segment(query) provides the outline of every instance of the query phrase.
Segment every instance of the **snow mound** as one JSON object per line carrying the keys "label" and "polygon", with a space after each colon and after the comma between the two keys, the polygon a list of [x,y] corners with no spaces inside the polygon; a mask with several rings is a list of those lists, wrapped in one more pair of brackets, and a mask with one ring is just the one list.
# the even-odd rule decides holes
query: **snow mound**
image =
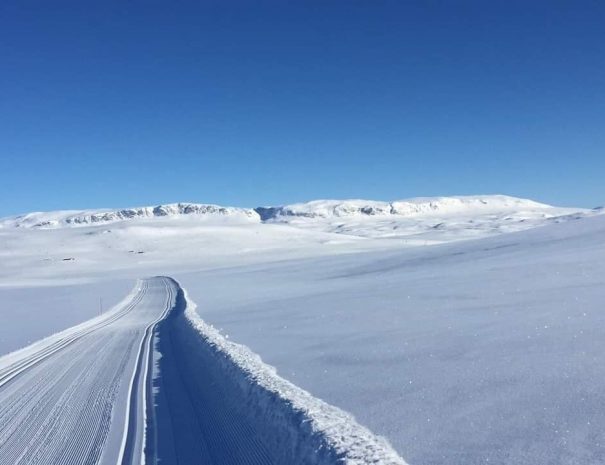
{"label": "snow mound", "polygon": [[231,217],[258,222],[259,218],[257,213],[251,209],[218,206],[211,204],[177,203],[154,206],[131,208],[117,210],[79,211],[37,212],[5,219],[0,223],[5,226],[36,228],[55,228],[63,226],[82,226],[117,222],[125,220],[183,216],[188,215],[193,215],[209,217]]}
{"label": "snow mound", "polygon": [[249,419],[258,431],[262,431],[264,437],[276,443],[268,445],[280,456],[281,462],[296,465],[312,463],[319,465],[406,465],[405,461],[399,456],[385,439],[377,436],[356,422],[353,416],[314,397],[309,393],[277,375],[274,368],[262,362],[259,356],[245,346],[228,341],[213,327],[205,323],[195,311],[196,306],[187,296],[186,292],[179,286],[180,291],[177,297],[177,306],[185,306],[184,314],[179,317],[179,329],[188,341],[192,357],[199,357],[198,362],[208,370],[215,372],[220,379],[220,387],[224,395],[245,406],[250,413]]}
{"label": "snow mound", "polygon": [[484,196],[427,197],[425,197],[389,202],[373,201],[356,199],[350,200],[320,200],[277,207],[260,207],[255,209],[263,221],[275,221],[286,220],[290,217],[319,218],[365,216],[414,216],[434,214],[479,213],[522,210],[551,209],[556,207],[525,199],[501,195],[488,195]]}

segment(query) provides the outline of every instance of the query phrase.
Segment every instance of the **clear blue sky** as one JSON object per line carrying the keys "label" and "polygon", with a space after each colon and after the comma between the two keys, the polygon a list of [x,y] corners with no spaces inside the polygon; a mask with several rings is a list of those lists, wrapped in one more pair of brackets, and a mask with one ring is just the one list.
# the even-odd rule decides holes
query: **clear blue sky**
{"label": "clear blue sky", "polygon": [[180,201],[191,201],[246,206],[286,203],[317,198],[368,198],[389,200],[414,196],[489,193],[505,193],[563,205],[594,206],[605,202],[605,1],[379,1],[195,1],[8,1],[0,3],[0,216],[35,210],[130,206]]}

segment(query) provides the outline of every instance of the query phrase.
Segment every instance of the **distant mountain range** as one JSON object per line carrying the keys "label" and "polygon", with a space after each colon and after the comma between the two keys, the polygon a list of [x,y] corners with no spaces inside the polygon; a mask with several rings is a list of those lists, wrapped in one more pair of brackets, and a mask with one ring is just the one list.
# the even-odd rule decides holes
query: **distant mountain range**
{"label": "distant mountain range", "polygon": [[585,214],[591,211],[586,209],[556,207],[525,199],[501,195],[485,195],[481,196],[425,197],[388,202],[367,200],[318,200],[302,203],[272,207],[243,208],[218,206],[210,204],[180,203],[113,210],[109,209],[74,211],[37,212],[1,219],[0,224],[4,227],[50,228],[103,224],[138,219],[184,216],[190,216],[214,218],[226,217],[247,222],[286,223],[316,220],[320,222],[372,218],[377,220],[415,218],[442,216],[461,216],[465,217],[477,215],[515,213],[526,213],[537,214],[545,218],[550,218],[576,213]]}

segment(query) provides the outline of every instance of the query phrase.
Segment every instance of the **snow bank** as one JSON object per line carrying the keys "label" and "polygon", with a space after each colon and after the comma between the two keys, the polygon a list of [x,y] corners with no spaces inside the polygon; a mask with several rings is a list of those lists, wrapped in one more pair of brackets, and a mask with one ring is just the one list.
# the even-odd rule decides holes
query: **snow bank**
{"label": "snow bank", "polygon": [[185,310],[176,318],[176,327],[188,346],[197,366],[203,366],[206,373],[211,373],[213,378],[220,380],[220,388],[226,398],[231,398],[236,405],[244,405],[250,422],[267,442],[267,446],[278,455],[279,463],[331,465],[339,464],[354,465],[370,464],[393,465],[406,465],[385,439],[378,437],[355,421],[351,415],[314,397],[307,392],[278,376],[274,368],[263,363],[260,357],[244,346],[229,341],[213,327],[205,323],[195,311],[196,306],[182,289],[177,297],[177,309]]}

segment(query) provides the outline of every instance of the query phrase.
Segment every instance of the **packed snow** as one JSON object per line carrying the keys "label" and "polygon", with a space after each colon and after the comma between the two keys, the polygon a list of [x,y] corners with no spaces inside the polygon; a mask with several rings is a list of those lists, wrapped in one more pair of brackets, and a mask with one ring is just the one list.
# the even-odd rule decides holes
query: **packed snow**
{"label": "packed snow", "polygon": [[[264,463],[302,465],[363,465],[367,464],[406,465],[384,438],[378,437],[357,423],[351,415],[314,397],[281,377],[248,348],[228,340],[213,327],[204,322],[196,312],[196,305],[184,292],[177,302],[176,312],[165,324],[171,327],[172,349],[162,355],[159,362],[159,372],[167,371],[180,362],[185,368],[183,378],[190,392],[196,392],[202,399],[203,409],[190,404],[182,410],[198,410],[197,423],[203,425],[199,440],[208,444],[208,457],[203,463],[234,463],[244,456],[242,463]],[[217,450],[213,455],[213,439],[224,422],[223,417],[231,418],[230,422],[237,422],[240,430],[244,424],[249,428],[247,434],[230,438],[229,452],[233,455],[225,460],[225,450]],[[196,461],[176,450],[177,460],[170,456],[161,461]],[[186,396],[182,390],[175,390],[172,399],[173,404]],[[163,328],[159,329],[160,348],[165,334]],[[170,352],[178,352],[170,359]],[[256,454],[260,459],[249,459]],[[230,428],[224,428],[223,435]]]}
{"label": "packed snow", "polygon": [[[92,316],[100,297],[110,304],[139,276],[174,275],[190,293],[203,320],[218,329],[225,338],[247,346],[282,377],[324,401],[352,414],[358,422],[389,441],[410,464],[493,463],[595,464],[605,462],[605,419],[601,381],[605,376],[605,322],[600,310],[605,274],[605,217],[602,210],[560,208],[504,196],[478,196],[386,202],[356,201],[320,201],[287,206],[247,209],[191,204],[99,211],[34,213],[0,220],[0,315],[16,330],[0,332],[0,353],[6,353]],[[69,289],[89,296],[79,320],[68,301]],[[42,309],[49,314],[40,319],[29,317]]]}
{"label": "packed snow", "polygon": [[41,463],[51,463],[105,465],[124,464],[141,465],[144,448],[147,375],[152,348],[154,324],[163,319],[172,306],[171,282],[161,278],[139,281],[131,293],[114,308],[84,323],[68,329],[0,358],[0,465],[27,465]]}

